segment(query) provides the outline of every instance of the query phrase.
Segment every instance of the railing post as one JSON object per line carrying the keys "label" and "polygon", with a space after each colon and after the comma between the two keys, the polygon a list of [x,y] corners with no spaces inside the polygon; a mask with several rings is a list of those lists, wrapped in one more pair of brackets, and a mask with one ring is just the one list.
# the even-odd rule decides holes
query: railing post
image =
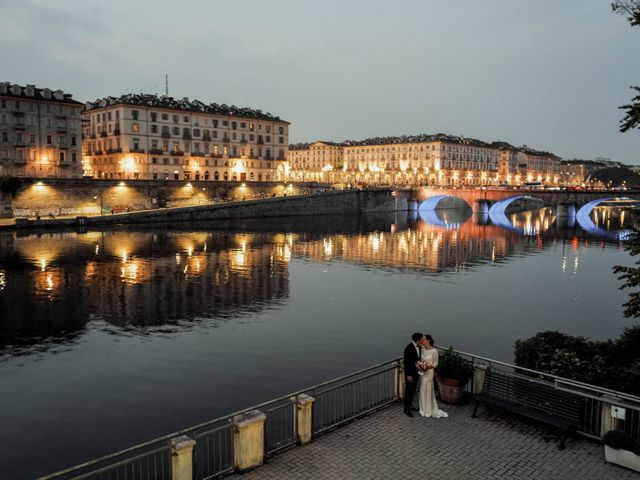
{"label": "railing post", "polygon": [[311,442],[313,425],[312,409],[314,398],[305,394],[300,394],[292,399],[296,405],[297,442],[302,445]]}
{"label": "railing post", "polygon": [[473,394],[477,394],[483,391],[485,377],[488,366],[482,363],[476,363],[472,366],[474,367],[473,382]]}
{"label": "railing post", "polygon": [[403,400],[404,398],[405,384],[405,380],[404,367],[402,362],[397,362],[397,373],[396,377],[397,395],[398,399]]}
{"label": "railing post", "polygon": [[263,464],[265,452],[264,443],[264,426],[266,418],[265,414],[257,410],[252,410],[242,414],[234,416],[232,420],[233,430],[233,446],[234,450],[233,454],[234,468],[241,473]]}
{"label": "railing post", "polygon": [[182,435],[171,439],[171,447],[172,471],[171,480],[193,480],[193,449],[196,443],[193,439],[185,435]]}
{"label": "railing post", "polygon": [[601,398],[601,405],[600,432],[598,432],[598,436],[601,437],[608,431],[617,429],[620,421],[612,416],[611,411],[611,404],[607,402],[607,396]]}

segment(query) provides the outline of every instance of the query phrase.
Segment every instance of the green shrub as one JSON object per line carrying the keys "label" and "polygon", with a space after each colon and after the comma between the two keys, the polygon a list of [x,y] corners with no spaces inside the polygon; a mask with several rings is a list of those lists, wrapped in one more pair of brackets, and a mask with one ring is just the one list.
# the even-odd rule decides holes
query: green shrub
{"label": "green shrub", "polygon": [[575,337],[554,331],[541,332],[531,338],[516,340],[514,353],[516,365],[543,372],[640,396],[640,324],[626,329],[617,340],[594,341],[581,337]]}
{"label": "green shrub", "polygon": [[640,456],[640,442],[636,441],[631,436],[624,432],[616,430],[610,430],[603,435],[602,440],[604,444],[612,448],[631,451]]}
{"label": "green shrub", "polygon": [[439,359],[438,366],[436,369],[436,373],[442,378],[452,379],[460,381],[462,384],[466,384],[471,378],[473,374],[473,365],[452,349],[454,348],[450,346],[447,350],[439,354]]}

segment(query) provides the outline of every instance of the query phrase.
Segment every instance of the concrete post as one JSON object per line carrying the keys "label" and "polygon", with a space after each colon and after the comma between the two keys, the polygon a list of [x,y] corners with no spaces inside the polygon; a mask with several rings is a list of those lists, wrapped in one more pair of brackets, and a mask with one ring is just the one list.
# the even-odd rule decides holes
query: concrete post
{"label": "concrete post", "polygon": [[606,402],[606,397],[603,397],[601,405],[601,417],[600,432],[600,436],[604,435],[607,431],[612,430],[617,430],[619,425],[619,420],[611,416],[611,404]]}
{"label": "concrete post", "polygon": [[267,416],[258,410],[252,410],[243,414],[234,416],[232,420],[233,430],[234,460],[234,467],[237,471],[242,472],[247,471],[262,464],[264,460],[264,424]]}
{"label": "concrete post", "polygon": [[404,368],[402,362],[399,362],[397,369],[397,393],[400,400],[404,400],[405,382],[405,377]]}
{"label": "concrete post", "polygon": [[183,435],[172,439],[171,440],[172,473],[171,478],[173,480],[192,480],[193,476],[193,449],[196,443],[192,438]]}
{"label": "concrete post", "polygon": [[473,393],[476,394],[481,393],[483,390],[484,382],[488,365],[481,363],[474,363],[473,389]]}
{"label": "concrete post", "polygon": [[312,420],[313,416],[312,413],[312,409],[314,398],[305,394],[301,394],[291,400],[296,402],[297,439],[299,444],[303,445],[311,441],[313,425]]}

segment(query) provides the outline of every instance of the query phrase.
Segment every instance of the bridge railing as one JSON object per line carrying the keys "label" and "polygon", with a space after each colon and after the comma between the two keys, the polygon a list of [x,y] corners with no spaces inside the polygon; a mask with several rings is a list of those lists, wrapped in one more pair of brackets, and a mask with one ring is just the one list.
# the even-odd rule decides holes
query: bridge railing
{"label": "bridge railing", "polygon": [[[238,458],[247,445],[239,446],[238,432],[234,418],[257,410],[263,419],[261,439],[258,448],[260,457],[268,457],[301,442],[300,436],[305,427],[300,422],[305,422],[313,436],[317,436],[355,419],[373,412],[397,401],[402,393],[401,358],[373,366],[201,424],[41,478],[40,480],[203,480],[223,476],[237,470]],[[474,365],[476,373],[464,388],[470,394],[477,392],[482,380],[480,372],[492,369],[506,375],[527,375],[537,378],[532,384],[573,394],[582,400],[582,412],[579,433],[589,438],[598,439],[608,430],[616,429],[625,431],[640,440],[640,397],[635,396],[571,380],[465,352],[458,352]],[[175,460],[176,455],[171,440],[185,435],[194,442],[188,476],[179,476]],[[310,417],[301,416],[298,400],[302,395],[313,401]]]}

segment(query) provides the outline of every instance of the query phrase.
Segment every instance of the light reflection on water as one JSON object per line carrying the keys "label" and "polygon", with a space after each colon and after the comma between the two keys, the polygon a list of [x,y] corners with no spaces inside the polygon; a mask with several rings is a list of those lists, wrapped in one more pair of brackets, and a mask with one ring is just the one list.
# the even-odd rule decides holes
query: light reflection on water
{"label": "light reflection on water", "polygon": [[[512,228],[504,229],[464,211],[441,211],[435,225],[404,214],[341,218],[328,217],[300,219],[287,224],[280,220],[246,223],[223,231],[219,225],[198,225],[179,230],[112,231],[83,233],[0,234],[0,376],[0,421],[6,427],[0,434],[0,463],[29,478],[252,404],[397,355],[409,331],[423,327],[458,346],[508,360],[514,339],[550,327],[597,336],[616,336],[624,322],[618,312],[609,316],[606,325],[599,321],[600,309],[623,303],[609,271],[614,262],[626,259],[622,244],[591,236],[569,221],[557,219],[549,209],[542,209],[507,216]],[[597,209],[593,218],[598,227],[628,228],[631,216],[613,210]],[[22,433],[46,430],[46,445],[61,445],[45,453],[36,465],[25,460],[34,451],[44,452],[43,438]],[[583,294],[603,288],[603,277],[612,287],[600,296]],[[91,440],[62,449],[71,437]]]}

